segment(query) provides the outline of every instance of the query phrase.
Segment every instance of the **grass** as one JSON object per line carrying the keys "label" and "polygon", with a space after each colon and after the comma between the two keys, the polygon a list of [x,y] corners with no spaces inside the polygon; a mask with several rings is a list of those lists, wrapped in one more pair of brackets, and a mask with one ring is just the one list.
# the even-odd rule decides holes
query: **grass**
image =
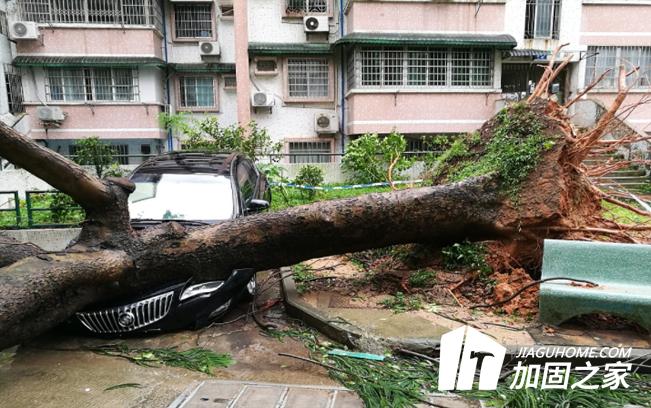
{"label": "grass", "polygon": [[436,274],[434,271],[426,269],[420,269],[413,272],[409,277],[409,285],[414,288],[418,288],[427,287],[431,285],[436,278]]}
{"label": "grass", "polygon": [[602,201],[601,203],[603,210],[603,214],[604,218],[624,224],[630,224],[651,223],[651,217],[647,217],[636,213],[627,209],[605,201]]}
{"label": "grass", "polygon": [[111,344],[90,348],[89,350],[98,354],[116,357],[120,357],[139,365],[148,367],[167,366],[184,368],[189,370],[201,372],[212,376],[214,368],[225,368],[234,363],[234,362],[229,354],[222,354],[203,348],[193,348],[183,351],[179,351],[174,348],[136,348],[132,349],[124,344]]}
{"label": "grass", "polygon": [[[328,355],[328,351],[333,348],[343,348],[339,345],[318,340],[315,330],[302,327],[283,330],[276,330],[269,332],[272,336],[282,341],[286,338],[292,338],[301,342],[309,350],[311,359],[325,366],[330,376],[358,394],[368,408],[393,408],[414,407],[430,394],[438,392],[438,366],[430,360],[411,358],[385,353],[385,361],[381,362]],[[512,408],[574,407],[591,408],[610,408],[632,404],[642,406],[651,406],[651,375],[631,374],[625,378],[630,388],[621,387],[615,390],[600,388],[592,390],[574,389],[563,390],[530,388],[517,390],[509,388],[513,380],[513,375],[500,382],[496,391],[457,391],[458,395],[471,399],[482,399],[489,407]],[[603,384],[603,376],[596,375],[587,384]],[[570,385],[581,378],[574,375],[569,381]]]}

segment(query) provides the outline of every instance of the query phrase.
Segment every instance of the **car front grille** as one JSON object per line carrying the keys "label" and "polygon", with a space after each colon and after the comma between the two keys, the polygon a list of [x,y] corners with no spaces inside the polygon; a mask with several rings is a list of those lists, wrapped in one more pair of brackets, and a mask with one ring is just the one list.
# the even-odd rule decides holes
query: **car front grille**
{"label": "car front grille", "polygon": [[122,306],[89,312],[80,312],[75,315],[83,325],[92,332],[104,334],[109,333],[119,333],[130,332],[151,324],[162,319],[169,313],[172,303],[174,292],[170,291],[138,302]]}

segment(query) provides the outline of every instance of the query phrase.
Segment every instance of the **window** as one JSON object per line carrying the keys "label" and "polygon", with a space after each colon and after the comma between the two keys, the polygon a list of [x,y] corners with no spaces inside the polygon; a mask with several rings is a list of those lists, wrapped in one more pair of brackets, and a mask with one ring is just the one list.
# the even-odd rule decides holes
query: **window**
{"label": "window", "polygon": [[288,95],[290,99],[328,99],[330,92],[330,68],[328,58],[287,58],[287,73]]}
{"label": "window", "polygon": [[179,79],[179,102],[181,107],[194,109],[209,108],[216,108],[216,98],[215,94],[216,84],[216,78],[213,76],[181,76]]}
{"label": "window", "polygon": [[331,141],[300,141],[296,142],[288,142],[289,163],[327,163],[331,162],[332,155],[331,154],[332,150]]}
{"label": "window", "polygon": [[560,10],[561,0],[526,0],[525,30],[525,38],[529,39],[536,38],[559,39]]}
{"label": "window", "polygon": [[220,6],[221,14],[221,18],[224,19],[232,19],[234,16],[234,9],[233,4],[223,4]]}
{"label": "window", "polygon": [[141,155],[146,156],[151,155],[151,145],[149,144],[142,144],[141,143],[140,148]]}
{"label": "window", "polygon": [[255,58],[255,75],[275,75],[278,71],[277,66],[277,62],[276,58]]}
{"label": "window", "polygon": [[308,13],[313,14],[317,14],[321,13],[324,14],[328,12],[328,0],[286,0],[286,15],[303,15]]}
{"label": "window", "polygon": [[125,68],[74,68],[72,69],[48,69],[46,88],[46,94],[49,101],[134,101],[138,100],[139,95],[137,70]]}
{"label": "window", "polygon": [[383,48],[366,48],[358,49],[353,57],[354,70],[349,67],[349,87],[443,87],[473,87],[480,88],[493,87],[493,51],[485,49],[452,49],[397,47],[385,47]]}
{"label": "window", "polygon": [[174,11],[174,19],[175,37],[178,39],[213,39],[213,26],[212,3],[188,3],[186,4],[175,4]]}
{"label": "window", "polygon": [[2,34],[6,36],[8,35],[8,26],[7,13],[4,11],[0,10],[0,34]]}
{"label": "window", "polygon": [[236,89],[237,85],[236,80],[236,76],[234,75],[225,75],[223,76],[224,82],[224,89],[227,90],[232,90]]}
{"label": "window", "polygon": [[111,145],[113,150],[113,154],[117,162],[121,165],[129,165],[129,144],[119,144],[117,145]]}
{"label": "window", "polygon": [[162,31],[162,9],[159,1],[155,0],[17,0],[18,9],[21,20],[32,21],[40,23],[78,23],[153,26]]}
{"label": "window", "polygon": [[9,65],[4,65],[5,79],[5,83],[7,94],[9,110],[12,114],[26,112],[23,103],[23,97],[22,78],[13,66]]}
{"label": "window", "polygon": [[615,89],[618,87],[617,80],[620,65],[624,65],[625,69],[629,71],[634,67],[639,67],[640,71],[638,75],[633,74],[627,77],[627,84],[632,85],[636,88],[650,87],[651,83],[651,47],[637,47],[633,46],[625,47],[601,46],[603,47],[588,47],[588,57],[586,60],[586,85],[593,83],[601,75],[607,70],[612,69],[596,87],[603,89]]}

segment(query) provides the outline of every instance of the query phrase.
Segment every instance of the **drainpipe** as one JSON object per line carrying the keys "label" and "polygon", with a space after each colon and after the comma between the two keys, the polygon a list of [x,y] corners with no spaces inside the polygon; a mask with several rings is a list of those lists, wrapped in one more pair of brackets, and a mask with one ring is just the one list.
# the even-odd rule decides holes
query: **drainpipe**
{"label": "drainpipe", "polygon": [[[164,58],[165,66],[166,88],[166,101],[170,108],[170,114],[171,112],[171,88],[170,90],[171,83],[169,73],[169,66],[168,68],[169,60],[168,49],[167,28],[166,9],[167,5],[164,1],[162,4],[162,18],[163,22],[162,26],[163,30]],[[173,132],[171,128],[167,130],[167,148],[168,152],[173,151]]]}
{"label": "drainpipe", "polygon": [[236,75],[236,82],[237,86],[236,90],[237,100],[237,116],[240,126],[246,126],[251,120],[250,95],[249,61],[248,50],[248,9],[247,0],[234,0],[234,21],[235,53]]}
{"label": "drainpipe", "polygon": [[[343,155],[345,152],[345,138],[346,134],[345,115],[345,70],[343,68],[345,61],[344,45],[341,46],[340,53],[340,106],[341,112],[340,116],[341,118],[340,122],[341,152]],[[339,32],[340,38],[344,36],[344,0],[339,0]]]}

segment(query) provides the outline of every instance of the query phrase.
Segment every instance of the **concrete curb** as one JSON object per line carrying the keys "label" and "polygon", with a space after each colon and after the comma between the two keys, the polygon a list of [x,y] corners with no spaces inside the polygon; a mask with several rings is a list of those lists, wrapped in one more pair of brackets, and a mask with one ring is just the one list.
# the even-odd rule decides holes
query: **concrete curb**
{"label": "concrete curb", "polygon": [[[334,340],[350,347],[357,347],[360,339],[364,336],[364,331],[358,327],[348,322],[332,320],[318,309],[303,301],[296,290],[296,285],[291,275],[291,267],[282,267],[281,272],[281,286],[287,312],[292,316],[300,319],[309,325],[315,328],[325,335]],[[391,348],[401,348],[425,354],[434,355],[438,354],[440,345],[440,338],[425,339],[421,338],[399,338],[390,337],[381,339],[382,343]],[[651,350],[639,348],[632,348],[630,357],[635,359],[639,362],[651,356]],[[533,347],[567,348],[586,347],[592,346],[543,344],[536,343]],[[520,349],[520,345],[505,345],[508,355],[514,356],[518,354]],[[593,362],[600,362],[600,359],[592,359]]]}

